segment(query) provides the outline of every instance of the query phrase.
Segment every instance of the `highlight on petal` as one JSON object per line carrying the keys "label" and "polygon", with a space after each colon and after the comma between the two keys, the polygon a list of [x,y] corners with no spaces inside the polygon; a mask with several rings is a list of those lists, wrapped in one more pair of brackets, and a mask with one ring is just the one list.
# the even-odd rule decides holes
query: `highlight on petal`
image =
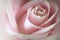
{"label": "highlight on petal", "polygon": [[15,32],[19,32],[18,31],[16,27],[16,24],[14,28],[12,21],[10,22],[8,15],[5,13],[4,24],[5,28],[7,32],[8,33],[14,35],[15,35]]}

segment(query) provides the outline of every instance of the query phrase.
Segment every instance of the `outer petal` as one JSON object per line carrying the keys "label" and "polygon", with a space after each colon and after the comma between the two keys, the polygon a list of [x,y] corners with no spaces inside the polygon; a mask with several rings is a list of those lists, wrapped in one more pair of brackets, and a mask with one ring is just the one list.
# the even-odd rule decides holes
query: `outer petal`
{"label": "outer petal", "polygon": [[[15,18],[16,12],[17,12],[19,7],[21,7],[26,3],[31,0],[25,0],[27,1],[21,0],[10,0],[9,2],[8,0],[8,5],[6,7],[6,12],[5,16],[8,16],[6,18],[8,19],[5,19],[5,24],[6,28],[9,33],[12,33],[14,34],[14,32],[18,32],[17,26]],[[22,2],[22,3],[21,4],[21,2]],[[9,32],[9,31],[10,31],[11,32]]]}

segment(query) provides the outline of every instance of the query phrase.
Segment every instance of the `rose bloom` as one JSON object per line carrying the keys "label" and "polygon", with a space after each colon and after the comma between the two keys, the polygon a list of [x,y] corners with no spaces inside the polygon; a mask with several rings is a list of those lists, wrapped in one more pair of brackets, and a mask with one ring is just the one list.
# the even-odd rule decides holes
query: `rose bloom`
{"label": "rose bloom", "polygon": [[58,26],[56,26],[59,21],[58,18],[58,8],[57,4],[56,4],[53,2],[45,0],[13,0],[10,5],[8,5],[6,10],[5,17],[6,17],[5,20],[5,24],[6,30],[9,34],[14,35],[16,36],[17,40],[49,40],[50,37],[51,39],[52,40],[56,40],[57,34],[60,34],[56,32],[57,28],[56,27]]}

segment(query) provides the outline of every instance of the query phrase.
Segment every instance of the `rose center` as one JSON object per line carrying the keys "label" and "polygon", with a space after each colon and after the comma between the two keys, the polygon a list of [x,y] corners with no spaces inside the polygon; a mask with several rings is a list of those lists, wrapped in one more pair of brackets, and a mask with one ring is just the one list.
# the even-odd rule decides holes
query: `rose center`
{"label": "rose center", "polygon": [[34,14],[38,16],[44,16],[46,11],[45,9],[39,6],[38,6],[33,9],[35,13]]}

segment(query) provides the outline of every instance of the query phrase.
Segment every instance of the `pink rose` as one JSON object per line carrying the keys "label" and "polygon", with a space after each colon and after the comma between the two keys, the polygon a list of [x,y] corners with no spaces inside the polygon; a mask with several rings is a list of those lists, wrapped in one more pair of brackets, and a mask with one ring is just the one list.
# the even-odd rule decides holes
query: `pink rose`
{"label": "pink rose", "polygon": [[13,5],[11,4],[8,8],[6,13],[8,14],[6,14],[8,18],[8,21],[7,19],[5,26],[6,24],[6,29],[7,29],[9,33],[13,33],[13,34],[17,33],[28,34],[39,34],[47,32],[53,29],[58,22],[58,6],[52,2],[50,2],[42,0],[36,1],[38,0],[28,1],[29,0],[25,1],[26,0],[22,1],[24,0],[19,1],[15,0],[14,2],[13,0]]}
{"label": "pink rose", "polygon": [[[21,32],[21,33],[27,33],[29,34],[32,33],[36,31],[37,32],[37,30],[41,30],[45,28],[46,28],[52,25],[52,24],[55,24],[57,20],[56,19],[58,8],[55,4],[52,3],[52,4],[51,3],[50,4],[47,1],[42,1],[42,0],[41,1],[34,1],[34,2],[33,1],[29,2],[23,6],[22,8],[20,8],[16,16],[16,18],[18,21],[17,20],[18,28],[20,33]],[[24,12],[23,14],[22,12]],[[19,17],[17,17],[18,15]],[[19,19],[19,17],[21,18]],[[23,15],[24,14],[24,15]],[[19,16],[20,15],[20,16]],[[21,15],[22,15],[22,16]],[[21,17],[20,16],[21,16]],[[54,20],[55,19],[55,20]],[[56,21],[55,20],[56,20]],[[52,28],[53,28],[53,27]]]}

